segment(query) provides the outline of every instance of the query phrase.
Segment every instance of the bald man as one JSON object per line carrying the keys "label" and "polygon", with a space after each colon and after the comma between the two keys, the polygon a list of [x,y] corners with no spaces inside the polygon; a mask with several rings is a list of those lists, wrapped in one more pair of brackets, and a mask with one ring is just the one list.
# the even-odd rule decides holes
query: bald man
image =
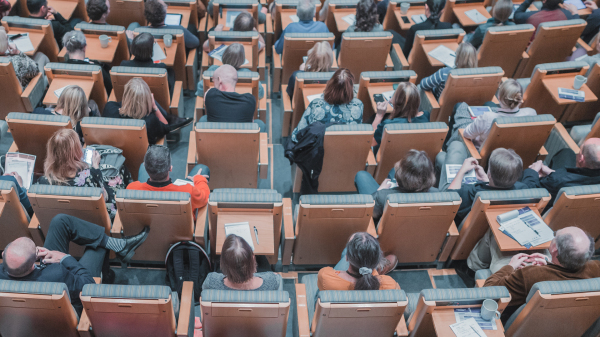
{"label": "bald man", "polygon": [[576,155],[569,148],[561,150],[553,157],[549,167],[538,161],[525,170],[522,181],[532,188],[544,188],[548,190],[552,197],[552,199],[547,207],[551,207],[560,189],[564,187],[587,185],[600,184],[600,138],[590,138],[584,142],[580,147],[580,152]]}

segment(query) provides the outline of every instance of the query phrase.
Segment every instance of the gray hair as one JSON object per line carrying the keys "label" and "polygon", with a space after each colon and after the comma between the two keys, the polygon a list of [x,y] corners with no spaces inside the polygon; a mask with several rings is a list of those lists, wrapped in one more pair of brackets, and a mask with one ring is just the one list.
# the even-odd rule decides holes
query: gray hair
{"label": "gray hair", "polygon": [[62,40],[63,45],[69,53],[79,51],[84,49],[87,44],[85,35],[80,31],[75,30],[65,33]]}
{"label": "gray hair", "polygon": [[558,260],[563,267],[572,270],[580,270],[591,258],[595,250],[595,243],[593,238],[586,233],[590,243],[588,249],[584,251],[575,245],[575,240],[571,234],[556,235],[557,256]]}
{"label": "gray hair", "polygon": [[147,172],[150,178],[154,181],[164,181],[168,176],[171,165],[171,156],[168,147],[164,146],[156,145],[151,145],[148,149],[145,155],[144,160],[144,165]]}
{"label": "gray hair", "polygon": [[312,21],[315,15],[315,5],[309,0],[300,0],[297,6],[297,15],[300,21]]}
{"label": "gray hair", "polygon": [[496,148],[492,153],[489,160],[489,172],[494,185],[494,186],[502,188],[510,188],[521,178],[523,171],[523,163],[521,158],[513,149]]}
{"label": "gray hair", "polygon": [[590,169],[600,169],[600,159],[597,154],[600,153],[600,145],[596,144],[585,144],[585,140],[581,146],[581,151],[583,156],[585,160],[586,167]]}

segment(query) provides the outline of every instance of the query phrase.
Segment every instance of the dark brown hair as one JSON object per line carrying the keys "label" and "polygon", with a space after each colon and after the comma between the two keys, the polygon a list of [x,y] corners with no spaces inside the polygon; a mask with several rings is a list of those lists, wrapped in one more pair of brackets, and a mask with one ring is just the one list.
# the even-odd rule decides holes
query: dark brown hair
{"label": "dark brown hair", "polygon": [[108,11],[108,7],[106,4],[106,0],[89,0],[87,3],[86,8],[88,16],[92,21],[95,21],[100,20],[103,15]]}
{"label": "dark brown hair", "polygon": [[153,54],[154,41],[154,37],[149,33],[145,32],[139,34],[132,40],[130,49],[133,56],[134,54],[136,61],[151,61]]}
{"label": "dark brown hair", "polygon": [[166,18],[167,10],[164,2],[157,0],[146,0],[144,10],[144,14],[146,19],[150,24],[152,26],[157,26],[162,24]]}
{"label": "dark brown hair", "polygon": [[[372,271],[376,269],[379,264],[382,254],[379,242],[372,236],[365,232],[357,232],[352,236],[347,244],[347,258],[351,268],[355,273],[360,275],[357,279],[353,290],[379,290],[380,286],[379,280],[376,276],[372,275]],[[366,268],[372,270],[369,272],[361,273],[361,268]]]}
{"label": "dark brown hair", "polygon": [[340,68],[335,72],[331,78],[327,83],[324,92],[324,100],[328,103],[332,105],[338,105],[347,104],[351,102],[354,97],[354,93],[353,88],[354,77],[352,73],[346,68]]}
{"label": "dark brown hair", "polygon": [[233,283],[238,284],[244,283],[252,279],[256,270],[256,263],[254,255],[251,248],[247,242],[242,238],[233,234],[227,236],[223,245],[220,259],[221,269],[226,278]]}
{"label": "dark brown hair", "polygon": [[399,118],[397,117],[407,118],[410,124],[412,118],[416,117],[419,111],[420,101],[420,95],[416,85],[410,82],[400,82],[393,96],[393,111],[390,115],[389,119]]}
{"label": "dark brown hair", "polygon": [[427,192],[436,182],[434,166],[426,152],[412,149],[405,156],[405,157],[395,164],[395,176],[399,188],[404,192]]}

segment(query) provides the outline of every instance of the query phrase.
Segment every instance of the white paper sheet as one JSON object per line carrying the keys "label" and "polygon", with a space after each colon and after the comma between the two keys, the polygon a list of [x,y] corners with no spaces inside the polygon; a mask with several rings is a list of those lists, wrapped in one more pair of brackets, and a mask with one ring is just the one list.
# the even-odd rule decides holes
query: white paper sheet
{"label": "white paper sheet", "polygon": [[241,11],[229,11],[227,12],[226,23],[226,27],[231,28],[233,28],[235,19],[236,19],[239,14],[241,14]]}
{"label": "white paper sheet", "polygon": [[414,22],[416,24],[418,24],[425,21],[428,18],[423,14],[419,14],[421,15],[412,15],[411,18]]}
{"label": "white paper sheet", "polygon": [[173,182],[174,185],[179,186],[189,185],[194,186],[193,182],[186,180],[178,179]]}
{"label": "white paper sheet", "polygon": [[444,64],[449,67],[454,67],[455,63],[455,60],[456,56],[454,51],[443,45],[440,45],[428,53],[428,55],[438,60]]}
{"label": "white paper sheet", "polygon": [[65,86],[61,88],[55,90],[54,93],[57,98],[59,98],[62,93],[68,86]]}
{"label": "white paper sheet", "polygon": [[292,21],[293,22],[299,22],[299,17],[296,15],[290,15],[289,17]]}
{"label": "white paper sheet", "polygon": [[[15,44],[18,49],[22,52],[26,53],[27,52],[32,51],[35,49],[29,37],[29,33],[23,33],[21,37],[18,38],[13,40],[9,40],[9,42],[11,42]],[[8,37],[14,36],[18,34],[8,34]]]}
{"label": "white paper sheet", "polygon": [[[462,166],[463,165],[453,164],[446,164],[447,182],[451,183],[454,179]],[[473,184],[477,182],[477,180],[476,175],[474,170],[470,171],[464,175],[462,184]]]}
{"label": "white paper sheet", "polygon": [[467,320],[450,325],[450,327],[457,337],[485,337],[486,335],[473,318]]}
{"label": "white paper sheet", "polygon": [[584,3],[580,0],[564,0],[563,4],[574,4],[577,9],[578,10],[585,9],[586,7]]}
{"label": "white paper sheet", "polygon": [[488,19],[476,9],[471,9],[473,10],[465,11],[464,14],[474,22],[479,24],[480,23],[486,22]]}
{"label": "white paper sheet", "polygon": [[153,54],[152,58],[153,62],[162,61],[160,60],[166,59],[166,55],[164,50],[155,42],[153,48]]}
{"label": "white paper sheet", "polygon": [[5,173],[16,172],[22,178],[23,182],[23,186],[26,190],[30,187],[32,180],[34,166],[35,164],[36,156],[23,153],[10,152],[6,154],[5,163]]}
{"label": "white paper sheet", "polygon": [[350,14],[341,18],[350,25],[354,25],[356,20],[355,14]]}
{"label": "white paper sheet", "polygon": [[317,94],[313,95],[307,96],[307,98],[309,101],[309,103],[318,98],[323,98],[323,94]]}
{"label": "white paper sheet", "polygon": [[239,223],[224,224],[225,232],[226,236],[234,234],[243,238],[251,247],[254,252],[254,246],[251,232],[249,222],[241,222]]}

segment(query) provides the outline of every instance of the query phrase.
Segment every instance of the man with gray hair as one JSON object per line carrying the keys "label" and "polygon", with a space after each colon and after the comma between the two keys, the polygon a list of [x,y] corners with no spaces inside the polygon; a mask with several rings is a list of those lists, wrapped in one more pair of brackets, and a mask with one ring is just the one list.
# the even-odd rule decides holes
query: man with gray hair
{"label": "man with gray hair", "polygon": [[[327,27],[322,21],[314,21],[315,11],[315,5],[309,0],[300,0],[297,6],[297,16],[298,22],[292,22],[285,28],[278,39],[275,44],[275,50],[280,56],[283,52],[284,42],[284,38],[287,33],[330,33]],[[283,80],[287,82],[287,78]]]}

